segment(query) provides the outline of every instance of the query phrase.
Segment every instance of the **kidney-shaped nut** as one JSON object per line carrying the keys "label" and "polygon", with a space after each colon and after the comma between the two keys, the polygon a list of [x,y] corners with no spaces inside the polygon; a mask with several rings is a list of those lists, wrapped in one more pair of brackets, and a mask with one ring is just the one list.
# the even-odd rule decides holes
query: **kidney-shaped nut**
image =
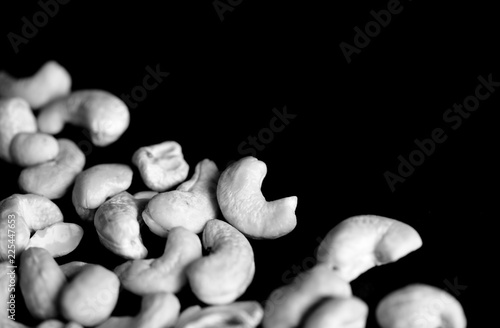
{"label": "kidney-shaped nut", "polygon": [[8,162],[11,162],[10,147],[12,140],[17,134],[22,132],[33,133],[37,131],[37,124],[36,119],[28,103],[23,98],[6,98],[4,99],[0,99],[0,158]]}
{"label": "kidney-shaped nut", "polygon": [[200,233],[203,229],[207,221],[217,218],[219,211],[215,192],[217,183],[219,176],[219,172],[214,162],[207,159],[198,163],[191,179],[183,183],[175,190],[161,193],[153,197],[148,203],[143,213],[143,217],[144,221],[151,231],[157,235],[165,237],[173,227],[181,226],[195,233]]}
{"label": "kidney-shaped nut", "polygon": [[59,145],[56,139],[51,135],[40,133],[26,133],[18,133],[12,140],[10,147],[10,152],[13,163],[23,167],[26,167],[41,164],[55,159],[59,152]]}
{"label": "kidney-shaped nut", "polygon": [[58,306],[58,299],[62,289],[66,283],[66,278],[57,263],[46,249],[33,247],[26,250],[21,254],[21,262],[19,267],[20,273],[20,288],[27,308],[34,317],[38,319],[48,319],[55,318],[59,315]]}
{"label": "kidney-shaped nut", "polygon": [[118,277],[111,271],[100,265],[92,264],[87,264],[68,282],[61,292],[60,301],[60,307],[62,316],[68,320],[76,322],[84,326],[95,326],[105,321],[110,316],[116,305],[118,299],[120,283]]}
{"label": "kidney-shaped nut", "polygon": [[72,223],[60,222],[51,225],[43,229],[36,231],[34,235],[30,239],[26,248],[35,247],[43,248],[49,251],[50,255],[54,257],[60,257],[68,254],[75,250],[83,237],[84,231],[79,225]]}
{"label": "kidney-shaped nut", "polygon": [[261,191],[261,186],[264,178],[267,172],[267,167],[265,163],[253,157],[249,156],[241,159],[228,166],[222,173],[218,182],[217,189],[217,198],[222,213],[225,219],[248,237],[257,239],[264,238],[268,239],[277,238],[287,234],[295,228],[296,224],[295,210],[297,205],[297,196],[288,197],[273,201],[267,202]]}
{"label": "kidney-shaped nut", "polygon": [[368,314],[368,308],[367,304],[357,297],[353,296],[354,297],[335,297],[329,298],[321,302],[305,320],[304,328],[330,328],[334,327],[339,328],[365,328]]}
{"label": "kidney-shaped nut", "polygon": [[91,140],[96,146],[106,146],[116,141],[125,131],[128,128],[130,120],[130,113],[125,103],[119,98],[108,92],[100,90],[80,90],[63,97],[56,99],[42,108],[38,117],[38,126],[41,132],[52,134],[56,134],[62,131],[66,122],[89,129]]}
{"label": "kidney-shaped nut", "polygon": [[95,210],[105,202],[108,198],[128,189],[132,182],[133,171],[128,165],[122,164],[99,164],[86,169],[81,172],[76,178],[72,193],[72,201],[76,211],[82,219],[89,221],[93,220],[94,216]]}
{"label": "kidney-shaped nut", "polygon": [[28,77],[16,78],[4,71],[0,71],[0,97],[20,97],[26,100],[32,108],[37,109],[46,104],[52,100],[65,95],[69,93],[71,88],[71,77],[67,70],[55,61],[46,61],[38,70],[34,75]]}
{"label": "kidney-shaped nut", "polygon": [[385,296],[379,303],[376,309],[376,319],[380,326],[384,328],[466,328],[467,321],[462,306],[455,298],[445,291],[433,286],[417,283],[408,285],[392,292]]}
{"label": "kidney-shaped nut", "polygon": [[153,294],[147,295],[142,298],[141,309],[139,313],[136,317],[112,317],[110,318],[96,328],[164,328],[173,327],[178,318],[180,310],[180,303],[178,299],[174,294],[162,292],[158,292]]}
{"label": "kidney-shaped nut", "polygon": [[210,252],[208,256],[205,256],[195,261],[189,266],[187,271],[188,279],[192,292],[196,295],[198,299],[207,304],[216,305],[227,304],[234,301],[243,294],[251,283],[255,273],[255,266],[253,250],[249,242],[244,235],[228,223],[217,219],[214,219],[207,222],[203,231],[202,239],[204,248]]}
{"label": "kidney-shaped nut", "polygon": [[119,277],[122,284],[126,289],[136,294],[141,295],[151,294],[159,291],[176,293],[186,284],[186,268],[191,263],[202,256],[202,249],[200,240],[197,235],[182,227],[178,227],[171,230],[168,236],[164,253],[160,258],[156,259],[131,260],[124,263],[115,268],[115,272]]}
{"label": "kidney-shaped nut", "polygon": [[[14,194],[0,202],[0,231],[3,231],[0,235],[0,260],[5,260],[14,255],[19,255],[28,246],[31,233],[38,230],[44,229],[52,225],[63,221],[63,215],[58,206],[46,197],[33,194]],[[15,239],[15,250],[10,240]]]}
{"label": "kidney-shaped nut", "polygon": [[184,310],[181,314],[175,328],[205,328],[209,327],[226,328],[254,328],[258,326],[262,320],[263,316],[263,310],[261,305],[255,301],[240,301],[229,304],[209,306],[202,308],[199,306],[192,306]]}
{"label": "kidney-shaped nut", "polygon": [[23,169],[19,177],[18,183],[20,187],[24,192],[42,195],[50,199],[57,199],[62,197],[73,183],[76,177],[83,169],[85,165],[85,156],[75,143],[68,139],[58,139],[59,152],[54,160]]}
{"label": "kidney-shaped nut", "polygon": [[318,262],[327,264],[342,277],[350,282],[366,271],[375,266],[394,262],[422,246],[422,239],[414,228],[400,221],[375,215],[361,215],[345,219],[328,232],[318,248],[317,255]]}
{"label": "kidney-shaped nut", "polygon": [[141,176],[146,186],[152,190],[161,192],[166,190],[185,180],[189,171],[189,166],[184,159],[181,146],[176,141],[166,141],[161,143],[145,147],[141,147],[133,154],[132,159],[133,164],[137,166]]}
{"label": "kidney-shaped nut", "polygon": [[288,285],[279,288],[273,291],[266,303],[264,313],[263,328],[289,328],[296,327],[302,320],[304,316],[308,311],[325,297],[350,297],[352,293],[350,285],[337,274],[324,265],[317,265],[309,270],[299,275]]}
{"label": "kidney-shaped nut", "polygon": [[104,202],[96,211],[94,217],[94,224],[101,244],[114,253],[128,259],[138,259],[145,258],[149,252],[143,244],[140,232],[141,212],[143,203],[135,198],[125,190]]}

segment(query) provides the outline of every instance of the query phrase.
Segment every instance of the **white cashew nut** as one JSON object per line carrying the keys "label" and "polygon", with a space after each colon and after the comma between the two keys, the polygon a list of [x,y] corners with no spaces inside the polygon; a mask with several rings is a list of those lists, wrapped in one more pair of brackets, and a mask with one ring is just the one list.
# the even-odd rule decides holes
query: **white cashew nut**
{"label": "white cashew nut", "polygon": [[13,137],[10,147],[11,160],[16,164],[23,167],[27,167],[44,163],[55,159],[59,152],[59,145],[57,140],[53,136],[42,133],[18,133]]}
{"label": "white cashew nut", "polygon": [[377,321],[382,328],[466,328],[467,321],[462,306],[455,298],[445,291],[433,286],[418,283],[408,285],[400,289],[394,291],[384,297],[379,303],[376,309],[376,317]]}
{"label": "white cashew nut", "polygon": [[191,179],[183,183],[175,190],[161,193],[153,197],[148,203],[143,213],[142,213],[144,221],[151,231],[157,235],[164,237],[174,227],[181,226],[195,233],[200,233],[203,229],[207,221],[217,218],[219,211],[215,192],[217,183],[219,176],[219,172],[214,162],[207,159],[198,163]]}
{"label": "white cashew nut", "polygon": [[218,305],[231,303],[243,294],[251,283],[253,279],[255,271],[254,255],[252,247],[244,235],[228,223],[217,219],[214,219],[207,222],[203,231],[203,247],[211,253],[195,261],[189,266],[187,271],[188,279],[192,292],[196,295],[198,299],[207,304]]}
{"label": "white cashew nut", "polygon": [[249,156],[241,159],[228,166],[222,173],[219,180],[217,188],[217,198],[223,215],[226,220],[247,236],[253,238],[277,238],[287,234],[295,228],[296,224],[295,210],[297,205],[297,196],[288,197],[273,201],[267,202],[260,189],[268,168],[265,163],[253,157]]}
{"label": "white cashew nut", "polygon": [[58,222],[36,232],[30,239],[26,249],[33,247],[43,248],[47,250],[52,257],[60,257],[68,254],[75,250],[83,237],[84,231],[79,225],[72,223]]}
{"label": "white cashew nut", "polygon": [[72,82],[70,74],[61,65],[54,61],[49,61],[43,64],[36,73],[30,77],[16,78],[4,71],[0,72],[0,97],[20,97],[26,100],[32,108],[36,109],[59,97],[66,95],[70,92]]}
{"label": "white cashew nut", "polygon": [[344,328],[365,328],[368,314],[368,308],[367,304],[357,297],[353,296],[348,298],[344,297],[335,297],[329,298],[319,304],[305,321],[304,328],[329,328],[333,327]]}
{"label": "white cashew nut", "polygon": [[361,215],[345,219],[330,230],[318,248],[317,258],[320,263],[325,263],[338,273],[341,277],[350,282],[366,271],[375,266],[394,262],[421,247],[422,241],[416,230],[407,224],[393,219],[374,215]]}

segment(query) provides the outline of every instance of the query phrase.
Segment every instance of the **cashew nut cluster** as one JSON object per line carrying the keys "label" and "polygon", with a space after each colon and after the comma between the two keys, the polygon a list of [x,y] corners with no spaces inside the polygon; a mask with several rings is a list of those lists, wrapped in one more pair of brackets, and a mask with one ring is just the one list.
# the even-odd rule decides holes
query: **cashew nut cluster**
{"label": "cashew nut cluster", "polygon": [[328,232],[318,248],[317,256],[318,262],[325,263],[344,279],[350,282],[366,271],[375,266],[394,262],[421,247],[422,243],[421,237],[414,228],[400,221],[376,215],[361,215],[345,219]]}
{"label": "cashew nut cluster", "polygon": [[217,189],[217,198],[222,214],[227,221],[247,236],[252,238],[259,239],[265,238],[272,239],[283,236],[291,232],[297,224],[296,220],[295,211],[297,204],[297,196],[288,197],[273,201],[267,202],[261,191],[261,186],[264,178],[267,172],[267,167],[265,163],[253,157],[249,156],[241,159],[228,166],[222,173],[218,182]]}
{"label": "cashew nut cluster", "polygon": [[92,142],[97,146],[105,147],[116,141],[125,131],[128,127],[130,122],[130,113],[125,103],[118,97],[106,91],[100,90],[79,90],[59,98],[51,102],[42,108],[37,118],[39,131],[50,134],[59,134],[63,129],[65,124],[69,123],[74,125],[83,127],[89,130]]}
{"label": "cashew nut cluster", "polygon": [[143,213],[143,219],[152,232],[160,236],[166,236],[171,229],[178,226],[181,226],[195,233],[200,233],[203,229],[207,221],[217,218],[219,211],[216,196],[216,187],[219,176],[219,170],[213,161],[205,159],[197,164],[195,171],[191,179],[178,186],[176,190],[160,193],[154,196],[148,203]]}
{"label": "cashew nut cluster", "polygon": [[55,61],[47,61],[35,74],[29,77],[16,78],[4,71],[0,71],[0,97],[19,97],[25,99],[30,106],[34,109],[38,109],[53,100],[66,95],[70,92],[72,82],[71,77],[65,68]]}
{"label": "cashew nut cluster", "polygon": [[415,284],[411,284],[394,291],[387,295],[381,300],[376,309],[376,317],[377,321],[382,328],[466,328],[467,321],[461,304],[452,296],[447,292],[436,287],[419,283]]}
{"label": "cashew nut cluster", "polygon": [[181,146],[176,141],[166,141],[161,143],[145,147],[141,147],[133,154],[132,159],[133,164],[138,167],[141,176],[147,187],[154,191],[162,192],[185,180],[189,171],[189,166],[184,159]]}

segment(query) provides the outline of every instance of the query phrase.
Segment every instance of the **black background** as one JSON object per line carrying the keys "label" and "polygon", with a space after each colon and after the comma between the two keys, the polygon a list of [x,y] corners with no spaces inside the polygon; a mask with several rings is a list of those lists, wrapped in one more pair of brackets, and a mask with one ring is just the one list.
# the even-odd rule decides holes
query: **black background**
{"label": "black background", "polygon": [[[16,2],[0,9],[0,68],[16,76],[31,76],[46,60],[56,60],[71,73],[74,89],[103,89],[121,96],[142,83],[148,65],[171,73],[131,111],[131,125],[118,141],[105,148],[90,146],[84,129],[68,125],[58,137],[72,138],[86,153],[86,168],[101,163],[131,163],[131,155],[139,147],[173,139],[181,144],[191,172],[198,161],[210,157],[222,170],[229,161],[243,157],[237,146],[269,125],[276,107],[297,116],[255,155],[269,167],[262,189],[268,200],[298,195],[297,227],[291,234],[273,241],[251,241],[256,255],[256,276],[242,299],[265,301],[272,290],[284,284],[283,275],[295,267],[306,270],[320,238],[344,218],[360,214],[384,215],[413,225],[422,236],[424,247],[395,263],[372,269],[352,282],[353,292],[371,306],[367,327],[378,327],[374,319],[375,306],[384,295],[409,283],[420,282],[444,288],[455,279],[468,288],[455,295],[465,309],[470,327],[477,327],[489,312],[482,293],[491,293],[495,283],[482,275],[491,272],[492,257],[486,254],[494,246],[494,215],[487,210],[497,199],[495,191],[497,121],[493,119],[500,97],[497,91],[454,131],[442,119],[443,112],[474,92],[479,74],[499,81],[498,20],[492,5],[475,2],[436,4],[429,1],[400,1],[404,9],[348,63],[338,45],[342,42],[353,43],[355,25],[362,28],[373,19],[369,11],[386,9],[388,1],[338,1],[330,7],[323,2],[257,1],[244,0],[220,20],[212,1],[139,2],[105,5],[97,1],[72,1],[59,7],[59,12],[15,53],[7,37],[9,31],[21,35],[22,17],[32,18],[41,8],[36,1]],[[56,201],[68,221],[83,225],[87,233],[76,251],[57,260],[61,263],[77,260],[101,264],[111,269],[123,261],[98,244],[93,226],[80,222],[68,195]],[[399,154],[406,158],[416,147],[412,140],[429,138],[434,128],[443,128],[449,137],[392,193],[383,172],[397,172]],[[16,180],[21,168],[1,162],[1,199],[19,191]],[[138,310],[139,299],[124,291],[114,314],[126,315]],[[144,229],[143,236],[152,257],[162,254],[164,241]],[[136,167],[130,193],[145,189]],[[183,308],[195,302],[187,287],[180,294]],[[18,319],[32,323],[18,304]]]}

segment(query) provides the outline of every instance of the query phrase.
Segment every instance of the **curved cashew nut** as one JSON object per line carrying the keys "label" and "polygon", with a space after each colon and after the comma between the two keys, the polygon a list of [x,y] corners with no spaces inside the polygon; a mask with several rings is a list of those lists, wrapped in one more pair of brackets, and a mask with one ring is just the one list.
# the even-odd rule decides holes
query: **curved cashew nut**
{"label": "curved cashew nut", "polygon": [[76,177],[83,169],[85,165],[85,156],[75,143],[68,139],[58,139],[59,152],[54,160],[23,169],[19,177],[18,183],[20,188],[26,192],[45,196],[50,199],[57,199],[62,197],[73,183]]}
{"label": "curved cashew nut", "polygon": [[160,328],[173,327],[178,318],[180,310],[180,303],[178,299],[174,294],[159,292],[157,293],[143,296],[140,313],[135,317],[112,317],[110,318],[96,328]]}
{"label": "curved cashew nut", "polygon": [[99,239],[103,245],[114,253],[128,259],[138,259],[145,258],[149,252],[143,244],[140,232],[140,222],[143,220],[140,214],[145,205],[143,201],[135,199],[132,195],[125,191],[123,191],[103,203],[96,211],[94,217],[94,223]]}
{"label": "curved cashew nut", "polygon": [[311,269],[301,274],[294,279],[291,284],[279,288],[272,292],[265,306],[264,313],[263,328],[289,328],[296,327],[301,321],[306,313],[317,303],[326,297],[350,297],[352,293],[350,285],[337,274],[324,265],[316,265]]}
{"label": "curved cashew nut", "polygon": [[71,223],[59,222],[46,227],[47,228],[36,231],[34,235],[30,239],[26,249],[33,247],[37,247],[46,249],[52,257],[60,257],[68,254],[75,250],[83,237],[84,231],[79,225]]}
{"label": "curved cashew nut", "polygon": [[219,180],[217,188],[217,198],[224,218],[232,225],[249,237],[258,239],[263,238],[277,238],[287,234],[295,228],[296,224],[295,210],[297,205],[297,196],[288,197],[273,201],[267,202],[260,190],[264,178],[267,172],[267,167],[265,163],[253,157],[249,156],[243,158],[227,167],[222,173]]}
{"label": "curved cashew nut", "polygon": [[148,203],[143,213],[143,220],[154,234],[164,237],[174,227],[181,226],[195,233],[200,233],[203,229],[207,221],[217,218],[218,211],[218,206],[215,192],[216,186],[219,176],[219,172],[215,163],[207,159],[198,163],[191,179],[179,185],[176,190],[164,192],[153,197]]}
{"label": "curved cashew nut", "polygon": [[376,319],[380,326],[384,328],[465,328],[467,321],[462,306],[455,298],[445,291],[433,286],[417,283],[419,284],[411,284],[390,293],[381,300],[376,309]]}
{"label": "curved cashew nut", "polygon": [[7,98],[5,99],[0,99],[0,158],[8,162],[11,162],[10,147],[12,140],[17,134],[22,132],[33,133],[37,131],[37,124],[36,119],[28,103],[23,98]]}
{"label": "curved cashew nut", "polygon": [[420,236],[414,228],[402,222],[389,218],[373,215],[361,215],[348,218],[336,225],[326,236],[318,248],[317,257],[319,262],[326,263],[342,277],[350,282],[366,271],[375,266],[394,262],[420,247],[422,243]]}
{"label": "curved cashew nut", "polygon": [[20,272],[20,288],[25,301],[26,306],[31,314],[38,319],[50,319],[55,318],[59,315],[58,306],[58,300],[60,293],[66,282],[66,278],[57,263],[46,249],[33,247],[24,251],[21,255],[21,259],[19,268]]}
{"label": "curved cashew nut", "polygon": [[125,131],[128,128],[130,120],[130,113],[125,103],[119,98],[108,92],[100,90],[82,90],[73,92],[66,96],[55,100],[43,107],[38,117],[38,126],[41,132],[52,134],[56,134],[62,131],[66,122],[89,129],[92,142],[97,146],[106,146],[116,141]]}
{"label": "curved cashew nut", "polygon": [[15,236],[15,251],[16,255],[21,254],[29,244],[31,233],[38,230],[44,229],[52,225],[63,221],[63,215],[58,206],[46,197],[32,194],[14,194],[0,202],[0,229],[3,232],[0,236],[0,260],[8,260],[10,252],[8,246],[8,230],[13,230],[10,234]]}
{"label": "curved cashew nut", "polygon": [[41,164],[55,159],[59,152],[59,145],[56,139],[51,135],[40,133],[26,133],[24,132],[16,134],[12,140],[10,147],[10,152],[12,160],[15,164],[25,167]]}
{"label": "curved cashew nut", "polygon": [[166,141],[161,143],[141,148],[134,152],[132,159],[133,164],[138,167],[141,176],[146,186],[152,190],[160,192],[168,189],[185,180],[189,172],[189,166],[184,159],[181,146],[176,141]]}
{"label": "curved cashew nut", "polygon": [[36,109],[46,104],[52,100],[65,95],[70,92],[72,82],[70,74],[61,65],[54,61],[48,61],[42,65],[36,73],[30,77],[16,78],[4,71],[0,72],[0,97],[20,97],[26,100],[32,108]]}
{"label": "curved cashew nut", "polygon": [[264,313],[262,307],[258,302],[252,301],[241,301],[225,305],[221,305],[209,306],[202,308],[199,306],[192,306],[184,310],[181,314],[174,328],[203,328],[207,327],[228,328],[254,328],[258,326],[262,320]]}
{"label": "curved cashew nut", "polygon": [[214,219],[207,222],[203,231],[203,245],[205,249],[210,251],[210,254],[195,261],[188,267],[187,274],[189,283],[193,292],[199,300],[207,304],[218,305],[231,303],[243,294],[251,283],[253,279],[255,271],[254,252],[249,242],[244,235],[228,223],[217,219]]}
{"label": "curved cashew nut", "polygon": [[88,264],[82,267],[78,273],[64,287],[61,293],[59,302],[62,316],[67,320],[76,322],[84,326],[94,326],[100,324],[109,318],[117,303],[120,283],[118,277],[111,271],[100,265]]}
{"label": "curved cashew nut", "polygon": [[316,308],[314,310],[305,321],[304,328],[329,328],[333,327],[344,328],[365,328],[368,314],[368,305],[360,299],[354,296],[349,298],[341,297],[336,297],[330,298],[324,301]]}
{"label": "curved cashew nut", "polygon": [[72,193],[72,201],[76,211],[82,219],[89,221],[93,220],[94,216],[95,210],[106,201],[106,199],[128,189],[131,185],[133,173],[129,166],[122,164],[98,164],[87,169],[81,172],[76,178]]}
{"label": "curved cashew nut", "polygon": [[151,294],[159,291],[175,293],[179,291],[186,284],[186,269],[189,264],[202,256],[202,251],[200,239],[197,235],[182,227],[178,227],[171,230],[167,238],[164,254],[159,259],[148,259],[128,261],[123,264],[116,267],[114,271],[119,277],[123,286],[128,290],[136,294],[141,295]]}

